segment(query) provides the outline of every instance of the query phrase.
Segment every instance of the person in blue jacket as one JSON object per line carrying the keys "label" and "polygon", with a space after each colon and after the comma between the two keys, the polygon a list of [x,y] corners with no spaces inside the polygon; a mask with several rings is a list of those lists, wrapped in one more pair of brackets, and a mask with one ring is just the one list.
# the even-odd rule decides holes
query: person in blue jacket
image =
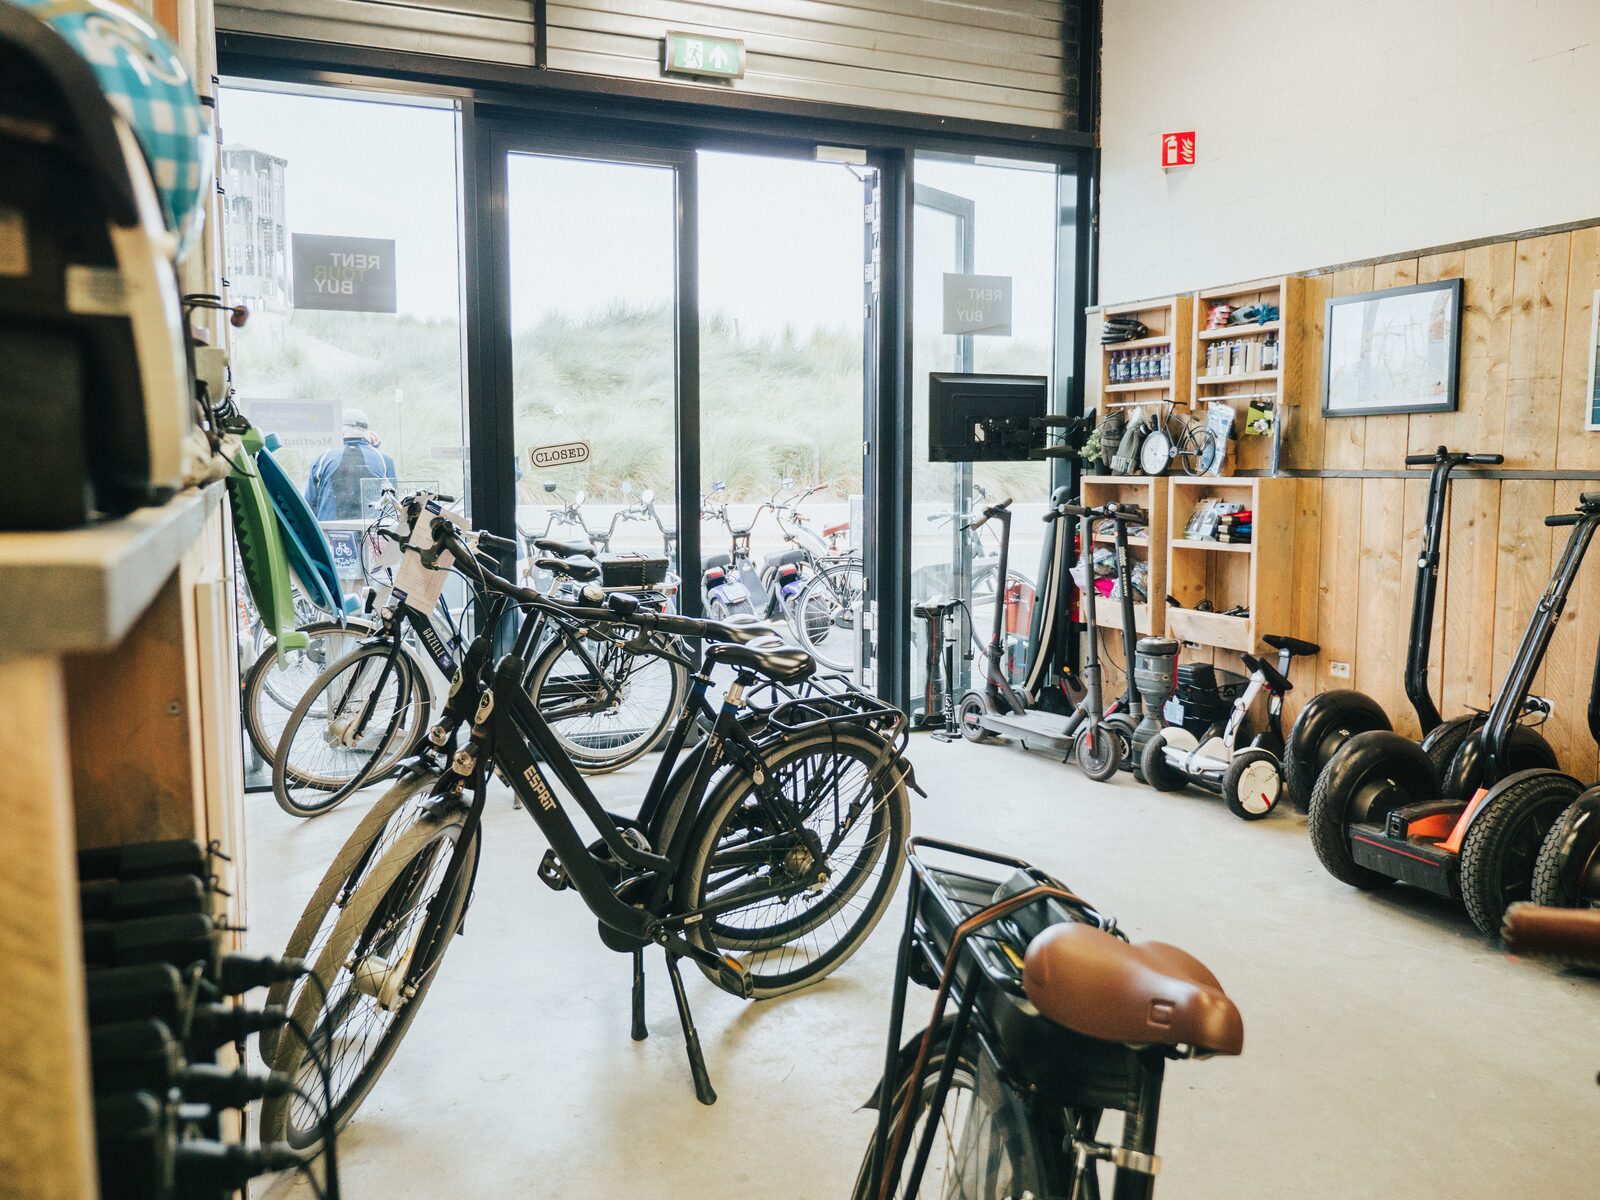
{"label": "person in blue jacket", "polygon": [[379,449],[379,439],[372,433],[367,415],[360,409],[348,408],[343,411],[343,445],[326,451],[311,467],[304,492],[306,500],[319,521],[362,519],[368,515],[362,510],[361,483],[363,479],[387,479],[393,484],[397,483],[396,467],[393,458]]}

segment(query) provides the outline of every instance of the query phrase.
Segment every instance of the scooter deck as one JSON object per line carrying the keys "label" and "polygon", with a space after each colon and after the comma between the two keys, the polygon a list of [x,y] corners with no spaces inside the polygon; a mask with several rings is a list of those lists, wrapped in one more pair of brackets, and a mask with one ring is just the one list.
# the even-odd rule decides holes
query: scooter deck
{"label": "scooter deck", "polygon": [[1029,749],[1046,749],[1061,753],[1070,752],[1078,727],[1070,726],[1070,717],[1036,711],[1017,714],[985,714],[982,720],[984,728],[990,732],[1017,740]]}
{"label": "scooter deck", "polygon": [[1349,826],[1348,833],[1351,856],[1357,865],[1380,873],[1405,883],[1451,899],[1460,898],[1459,855],[1440,849],[1434,836],[1418,837],[1394,836],[1383,827],[1373,824],[1361,823]]}

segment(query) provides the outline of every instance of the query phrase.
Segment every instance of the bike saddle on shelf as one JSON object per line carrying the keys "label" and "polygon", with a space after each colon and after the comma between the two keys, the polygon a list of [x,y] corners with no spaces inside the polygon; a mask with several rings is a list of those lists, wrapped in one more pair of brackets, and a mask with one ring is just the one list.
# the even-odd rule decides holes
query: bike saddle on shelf
{"label": "bike saddle on shelf", "polygon": [[591,559],[583,557],[559,558],[542,556],[533,561],[536,568],[576,582],[588,582],[598,579],[601,574],[600,566]]}
{"label": "bike saddle on shelf", "polygon": [[595,553],[595,547],[588,541],[567,541],[551,538],[538,538],[533,540],[532,545],[536,549],[561,558],[588,557]]}
{"label": "bike saddle on shelf", "polygon": [[815,673],[816,663],[812,655],[805,650],[774,641],[770,644],[758,643],[744,645],[731,643],[711,643],[706,646],[705,657],[707,661],[752,671],[781,683],[800,682]]}
{"label": "bike saddle on shelf", "polygon": [[1111,934],[1085,924],[1070,922],[1052,925],[1031,942],[1026,953],[1023,981],[1027,997],[1044,1017],[1072,1031],[1094,1039],[1134,1046],[1154,1045],[1192,1047],[1198,1056],[1237,1055],[1242,1052],[1243,1028],[1241,1014],[1210,971],[1194,957],[1176,947],[1158,942],[1126,943]]}
{"label": "bike saddle on shelf", "polygon": [[1307,657],[1315,656],[1321,652],[1318,644],[1285,635],[1271,634],[1266,634],[1261,637],[1264,642],[1278,650],[1287,650],[1292,656]]}

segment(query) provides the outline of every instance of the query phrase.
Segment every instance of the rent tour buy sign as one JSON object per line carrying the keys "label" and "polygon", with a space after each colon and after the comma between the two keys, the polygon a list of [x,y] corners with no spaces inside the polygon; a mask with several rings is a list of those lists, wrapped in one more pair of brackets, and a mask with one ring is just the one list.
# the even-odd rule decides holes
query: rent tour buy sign
{"label": "rent tour buy sign", "polygon": [[292,235],[293,299],[295,308],[390,313],[396,313],[395,240],[296,233]]}

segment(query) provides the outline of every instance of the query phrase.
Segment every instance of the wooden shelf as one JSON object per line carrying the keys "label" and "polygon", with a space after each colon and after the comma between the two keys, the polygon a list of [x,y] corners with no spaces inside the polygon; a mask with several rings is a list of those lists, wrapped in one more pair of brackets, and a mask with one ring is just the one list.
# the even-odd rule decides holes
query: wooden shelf
{"label": "wooden shelf", "polygon": [[1212,540],[1194,539],[1173,539],[1168,544],[1175,549],[1182,549],[1239,553],[1251,553],[1254,543],[1226,543]]}
{"label": "wooden shelf", "polygon": [[[1136,505],[1147,512],[1150,523],[1139,535],[1128,537],[1129,547],[1149,569],[1144,591],[1150,597],[1164,597],[1166,593],[1167,554],[1166,548],[1168,498],[1164,479],[1145,476],[1086,475],[1081,480],[1083,504],[1090,507],[1112,502]],[[1163,633],[1162,610],[1146,604],[1135,604],[1136,628],[1141,636]],[[1096,625],[1121,630],[1120,601],[1097,599]],[[1114,545],[1114,534],[1096,532],[1092,537],[1093,544]]]}
{"label": "wooden shelf", "polygon": [[1180,640],[1238,652],[1253,653],[1256,649],[1251,617],[1230,616],[1221,613],[1196,611],[1190,608],[1177,608],[1169,606],[1166,616],[1167,624],[1172,636]]}
{"label": "wooden shelf", "polygon": [[1194,382],[1198,385],[1216,386],[1234,383],[1242,383],[1257,382],[1268,380],[1277,380],[1280,376],[1280,372],[1275,369],[1270,371],[1260,371],[1239,373],[1223,375],[1197,376]]}
{"label": "wooden shelf", "polygon": [[1160,390],[1172,390],[1174,380],[1170,379],[1152,380],[1105,385],[1103,391],[1107,393],[1121,393],[1137,391]]}
{"label": "wooden shelf", "polygon": [[[1122,631],[1121,603],[1120,599],[1097,597],[1096,604],[1096,627]],[[1135,629],[1140,636],[1150,636],[1151,609],[1149,604],[1136,601],[1134,605]],[[1078,621],[1079,626],[1084,627],[1086,622]]]}
{"label": "wooden shelf", "polygon": [[[1129,536],[1126,540],[1130,548],[1145,547],[1149,545],[1149,537],[1137,537]],[[1115,535],[1106,534],[1095,534],[1093,540],[1099,544],[1115,544]]]}
{"label": "wooden shelf", "polygon": [[1275,332],[1282,329],[1281,319],[1258,324],[1238,325],[1225,326],[1217,329],[1200,329],[1197,336],[1200,341],[1207,341]]}
{"label": "wooden shelf", "polygon": [[1111,353],[1163,346],[1172,344],[1173,336],[1169,334],[1111,343],[1102,343],[1102,350]]}
{"label": "wooden shelf", "polygon": [[[1099,349],[1091,352],[1086,365],[1087,384],[1086,407],[1104,410],[1114,396],[1137,401],[1150,398],[1149,393],[1166,393],[1177,406],[1186,406],[1192,384],[1193,300],[1188,294],[1125,304],[1109,305],[1088,310],[1086,335]],[[1157,380],[1138,380],[1111,383],[1111,358],[1118,353],[1167,348],[1169,377]],[[1146,326],[1147,337],[1101,345],[1098,336],[1106,318],[1113,317],[1134,317]]]}

